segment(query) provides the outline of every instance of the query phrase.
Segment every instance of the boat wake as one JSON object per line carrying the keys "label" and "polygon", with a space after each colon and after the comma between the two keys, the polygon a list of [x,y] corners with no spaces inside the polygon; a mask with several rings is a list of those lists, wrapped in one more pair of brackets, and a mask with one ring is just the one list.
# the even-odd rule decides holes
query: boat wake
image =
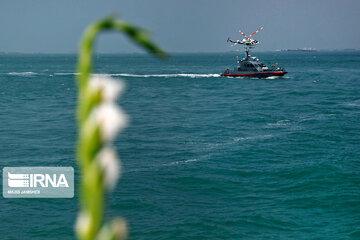
{"label": "boat wake", "polygon": [[[150,77],[157,78],[201,78],[220,77],[220,74],[208,74],[188,73],[168,74],[141,74],[121,73],[115,73],[111,74],[103,73],[105,74],[99,73],[98,74],[94,74],[94,75],[103,76],[125,77],[142,78],[148,78]],[[54,75],[60,76],[79,75],[79,73],[72,73],[60,72],[58,73],[54,73]]]}
{"label": "boat wake", "polygon": [[[155,74],[143,74],[121,73],[96,73],[92,75],[95,76],[104,76],[113,77],[136,78],[217,78],[222,77],[221,74],[215,73],[177,73]],[[76,76],[80,74],[81,73],[75,72],[59,72],[49,73],[47,69],[46,71],[42,71],[41,73],[31,72],[13,72],[5,73],[8,75],[20,77],[29,77],[39,75],[43,76],[47,75],[51,77],[59,77]],[[268,79],[275,79],[277,78],[268,77],[270,78],[265,78]],[[245,77],[240,77],[240,78],[244,78],[249,79]],[[227,78],[231,78],[233,77],[229,77]],[[257,79],[259,78],[255,78],[253,79]]]}
{"label": "boat wake", "polygon": [[268,76],[270,77],[266,77],[266,79],[279,79],[283,77],[280,76]]}
{"label": "boat wake", "polygon": [[[111,74],[103,73],[97,73],[92,75],[97,76],[107,76],[120,77],[141,78],[217,78],[222,77],[220,74],[214,73],[207,74],[203,73],[180,73],[158,74],[143,74],[121,73],[115,73]],[[38,75],[44,75],[44,73],[28,72],[10,72],[6,74],[8,75],[24,77]],[[76,72],[57,72],[49,74],[49,76],[75,76],[80,74]],[[264,79],[280,79],[285,77],[271,76]],[[245,77],[237,77],[240,78],[244,78],[249,79]],[[249,78],[251,79],[259,79],[257,78]],[[227,78],[231,78],[233,77],[229,77]]]}
{"label": "boat wake", "polygon": [[8,75],[16,76],[20,76],[25,77],[30,76],[37,75],[37,73],[33,72],[9,72]]}
{"label": "boat wake", "polygon": [[141,78],[156,77],[165,78],[180,77],[199,78],[219,77],[220,77],[220,74],[201,74],[189,73],[171,74],[136,74],[122,73],[119,73],[115,74],[108,74],[112,76],[131,77]]}

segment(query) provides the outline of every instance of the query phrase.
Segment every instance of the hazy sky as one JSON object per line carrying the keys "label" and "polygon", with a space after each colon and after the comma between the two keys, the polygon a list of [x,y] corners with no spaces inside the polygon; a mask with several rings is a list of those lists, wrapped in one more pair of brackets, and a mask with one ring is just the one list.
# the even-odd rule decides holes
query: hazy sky
{"label": "hazy sky", "polygon": [[[360,0],[304,0],[300,1],[290,0],[250,0],[246,1],[232,0],[137,0],[0,0],[0,52],[13,52],[72,53],[77,52],[78,41],[84,28],[93,21],[112,13],[118,13],[120,17],[151,30],[153,39],[169,52],[216,52],[233,50],[226,41],[227,37],[234,39],[242,39],[238,29],[250,34],[260,26],[265,28],[254,37],[261,42],[257,50],[272,50],[286,48],[297,48],[310,47],[320,49],[353,48],[360,49]],[[107,34],[99,39],[97,52],[134,52],[139,50],[118,34]]]}

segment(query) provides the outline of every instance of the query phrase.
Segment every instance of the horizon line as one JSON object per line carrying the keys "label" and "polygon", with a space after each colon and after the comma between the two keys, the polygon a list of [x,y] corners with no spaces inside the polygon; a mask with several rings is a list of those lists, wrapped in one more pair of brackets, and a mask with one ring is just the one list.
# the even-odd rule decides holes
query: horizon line
{"label": "horizon line", "polygon": [[[12,54],[17,55],[15,54],[24,55],[36,54],[51,55],[49,54],[56,55],[76,55],[79,53],[75,52],[28,52],[6,51],[0,51],[0,54],[3,55]],[[230,50],[228,51],[211,51],[207,52],[201,51],[187,51],[189,52],[183,51],[185,52],[175,51],[169,52],[169,54],[214,54],[242,52],[245,52],[242,50]],[[114,53],[106,52],[99,52],[93,54],[95,55],[99,55],[97,54],[106,55],[122,55],[120,54],[127,55],[147,55],[148,53],[144,51],[145,52],[112,52]],[[308,51],[311,52],[317,52],[338,51],[360,51],[360,49],[350,48],[345,48],[343,49],[315,49]],[[254,52],[290,52],[300,50],[301,52],[302,48],[298,48],[296,49],[287,49],[265,50],[251,50]]]}

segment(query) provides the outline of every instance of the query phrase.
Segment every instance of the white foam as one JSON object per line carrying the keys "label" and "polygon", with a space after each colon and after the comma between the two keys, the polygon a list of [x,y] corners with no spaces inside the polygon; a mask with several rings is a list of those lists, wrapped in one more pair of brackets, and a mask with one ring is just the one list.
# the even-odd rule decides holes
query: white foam
{"label": "white foam", "polygon": [[202,157],[198,158],[191,159],[179,161],[174,161],[172,162],[159,165],[147,166],[148,167],[137,168],[125,171],[123,171],[127,173],[132,172],[136,172],[140,171],[145,172],[152,171],[154,172],[162,168],[167,167],[173,167],[179,165],[187,164],[192,162],[196,162],[200,161]]}
{"label": "white foam", "polygon": [[30,76],[37,75],[37,73],[31,72],[9,72],[8,75],[19,76]]}
{"label": "white foam", "polygon": [[360,100],[356,100],[351,102],[345,103],[346,106],[355,107],[360,107]]}
{"label": "white foam", "polygon": [[79,75],[79,73],[65,73],[59,72],[61,73],[54,73],[54,75],[66,76],[71,75]]}
{"label": "white foam", "polygon": [[309,121],[317,121],[321,120],[319,121],[328,120],[330,118],[336,118],[336,114],[317,114],[315,115],[302,116],[301,115],[299,123],[300,122]]}
{"label": "white foam", "polygon": [[251,140],[266,139],[271,138],[274,136],[270,134],[267,135],[262,135],[254,136],[242,137],[238,137],[234,138],[235,143],[236,142],[243,141]]}
{"label": "white foam", "polygon": [[[138,74],[124,73],[104,74],[99,73],[97,74],[92,74],[94,75],[107,76],[111,76],[130,77],[142,78],[157,77],[161,78],[180,77],[199,78],[219,77],[220,77],[220,74],[200,74],[190,73],[170,74]],[[69,75],[79,75],[79,73],[74,73],[61,72],[57,73],[54,73],[54,75],[66,76]]]}
{"label": "white foam", "polygon": [[152,77],[160,77],[164,78],[177,77],[181,77],[200,78],[219,77],[220,77],[220,74],[201,74],[189,73],[171,74],[137,74],[121,73],[118,73],[114,74],[109,74],[112,76],[131,77],[145,78]]}
{"label": "white foam", "polygon": [[266,79],[278,79],[282,77],[279,76],[268,76],[270,77],[266,77]]}
{"label": "white foam", "polygon": [[194,158],[196,159],[190,159],[182,161],[176,161],[165,164],[162,166],[170,166],[175,165],[184,164],[192,162],[196,162],[200,160],[201,159]]}
{"label": "white foam", "polygon": [[275,123],[268,123],[267,126],[272,127],[285,126],[290,124],[290,120],[284,119],[286,120],[280,120]]}

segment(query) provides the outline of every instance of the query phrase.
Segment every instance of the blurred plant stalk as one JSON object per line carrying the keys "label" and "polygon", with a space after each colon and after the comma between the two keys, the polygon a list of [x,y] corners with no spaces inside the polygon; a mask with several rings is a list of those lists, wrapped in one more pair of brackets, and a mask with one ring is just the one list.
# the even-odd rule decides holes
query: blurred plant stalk
{"label": "blurred plant stalk", "polygon": [[95,40],[98,34],[103,31],[118,31],[124,33],[133,41],[151,53],[159,57],[164,58],[168,55],[151,41],[146,32],[142,29],[124,21],[117,20],[115,17],[107,17],[90,25],[84,33],[81,42],[77,70],[80,73],[77,78],[78,92],[77,115],[78,126],[77,159],[81,171],[80,184],[80,209],[75,228],[78,239],[85,240],[93,240],[122,239],[126,238],[127,232],[126,222],[121,218],[116,218],[109,223],[104,223],[106,198],[107,193],[115,188],[120,172],[120,167],[118,158],[116,152],[112,146],[113,141],[120,130],[126,127],[128,117],[116,103],[117,98],[124,89],[123,81],[100,75],[96,76],[92,75],[93,63],[93,55]]}

